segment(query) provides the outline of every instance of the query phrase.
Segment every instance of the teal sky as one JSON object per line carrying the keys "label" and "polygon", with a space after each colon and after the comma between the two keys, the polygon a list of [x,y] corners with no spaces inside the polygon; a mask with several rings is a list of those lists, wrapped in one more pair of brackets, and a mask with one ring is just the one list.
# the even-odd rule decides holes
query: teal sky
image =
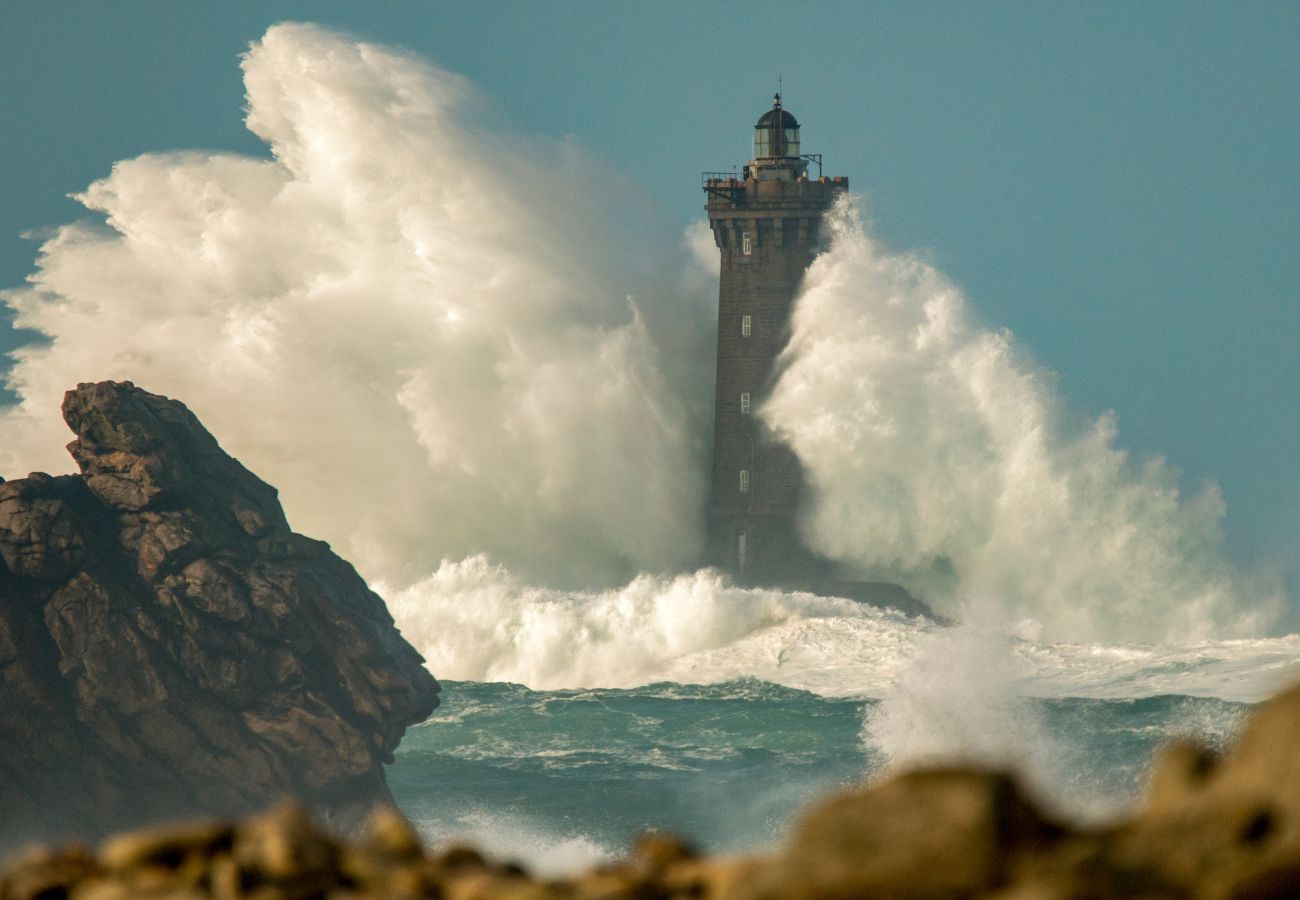
{"label": "teal sky", "polygon": [[[828,174],[845,174],[866,198],[877,234],[896,249],[920,248],[959,285],[986,323],[1011,329],[1060,379],[1060,389],[1082,413],[1117,412],[1122,443],[1139,454],[1160,453],[1182,468],[1189,488],[1211,478],[1224,488],[1230,545],[1241,560],[1268,559],[1300,573],[1300,3],[1089,3],[697,4],[679,3],[27,3],[10,0],[0,8],[0,285],[16,285],[32,271],[36,244],[19,236],[86,215],[67,195],[106,175],[114,161],[148,151],[201,147],[264,155],[265,147],[244,130],[238,54],[276,20],[308,20],[414,50],[477,84],[498,124],[521,134],[571,139],[601,161],[640,180],[674,230],[703,215],[698,173],[744,162],[753,123],[782,76],[788,108],[801,119],[805,150],[825,154]],[[0,350],[24,339],[5,329]]]}

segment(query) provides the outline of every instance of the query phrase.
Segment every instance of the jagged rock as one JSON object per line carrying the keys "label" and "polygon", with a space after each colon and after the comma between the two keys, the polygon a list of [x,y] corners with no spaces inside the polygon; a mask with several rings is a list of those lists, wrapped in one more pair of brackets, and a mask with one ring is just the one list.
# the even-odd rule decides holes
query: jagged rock
{"label": "jagged rock", "polygon": [[230,816],[247,812],[282,794],[299,797],[332,821],[347,824],[378,800],[390,800],[382,772],[406,727],[425,718],[436,705],[438,685],[394,627],[385,605],[329,546],[290,531],[274,489],[229,456],[184,405],[124,383],[81,384],[64,398],[64,417],[77,436],[68,447],[82,474],[0,481],[0,835],[0,847],[43,835],[96,836],[109,828],[198,813]]}

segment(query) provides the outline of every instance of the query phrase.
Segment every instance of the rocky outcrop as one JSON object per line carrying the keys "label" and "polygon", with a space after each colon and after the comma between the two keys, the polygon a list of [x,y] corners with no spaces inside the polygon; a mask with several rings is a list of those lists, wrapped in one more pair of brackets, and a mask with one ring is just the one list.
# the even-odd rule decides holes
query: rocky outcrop
{"label": "rocky outcrop", "polygon": [[339,840],[312,823],[301,809],[286,805],[242,822],[206,822],[123,835],[92,851],[83,847],[32,848],[0,872],[0,900],[64,897],[121,900],[128,898],[447,898],[453,900],[712,898],[719,900],[759,900],[831,898],[1056,900],[1126,898],[1185,900],[1283,900],[1300,894],[1300,687],[1271,701],[1252,718],[1234,751],[1222,759],[1202,748],[1183,743],[1166,748],[1154,767],[1146,802],[1129,820],[1100,828],[1070,826],[1044,813],[1008,773],[959,768],[920,770],[832,798],[807,814],[784,848],[766,856],[708,859],[669,836],[643,837],[627,860],[564,880],[535,880],[516,864],[488,860],[468,847],[426,851],[412,828],[392,809],[377,811],[366,836],[356,841]]}
{"label": "rocky outcrop", "polygon": [[77,438],[67,447],[81,470],[80,476],[33,475],[0,486],[0,846],[42,835],[96,835],[103,829],[196,813],[242,815],[283,794],[298,797],[328,819],[345,824],[388,796],[382,772],[406,727],[427,717],[437,704],[438,685],[400,635],[382,602],[329,546],[290,531],[275,491],[228,455],[184,405],[124,383],[82,384],[65,396],[63,415]]}

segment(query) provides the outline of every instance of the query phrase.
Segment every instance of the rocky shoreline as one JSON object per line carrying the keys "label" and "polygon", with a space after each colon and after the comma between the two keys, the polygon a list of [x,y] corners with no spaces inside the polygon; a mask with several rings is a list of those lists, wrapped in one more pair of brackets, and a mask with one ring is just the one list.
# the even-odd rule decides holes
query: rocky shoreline
{"label": "rocky shoreline", "polygon": [[792,898],[1002,898],[1008,900],[1066,900],[1070,898],[1186,898],[1259,900],[1300,895],[1300,689],[1295,688],[1257,709],[1234,749],[1223,758],[1188,742],[1167,746],[1154,765],[1147,798],[1131,818],[1103,827],[1083,827],[1056,820],[1042,810],[1009,773],[959,768],[917,770],[827,800],[804,816],[783,848],[767,856],[706,858],[670,836],[649,835],[621,862],[563,879],[539,880],[509,861],[490,861],[469,847],[425,848],[412,827],[392,808],[377,808],[361,838],[337,838],[312,822],[302,807],[283,805],[241,822],[202,822],[121,835],[92,850],[82,846],[32,847],[0,872],[0,900],[158,898],[446,898],[452,900],[503,898],[715,898],[729,900]]}

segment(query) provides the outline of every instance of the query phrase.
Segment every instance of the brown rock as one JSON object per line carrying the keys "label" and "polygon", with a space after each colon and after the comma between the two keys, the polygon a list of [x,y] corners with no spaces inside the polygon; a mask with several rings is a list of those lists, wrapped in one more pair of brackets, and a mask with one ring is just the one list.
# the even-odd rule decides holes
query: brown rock
{"label": "brown rock", "polygon": [[64,416],[77,435],[69,447],[82,475],[54,477],[40,473],[0,484],[0,817],[0,849],[40,836],[96,838],[111,828],[197,814],[234,815],[254,810],[269,796],[296,796],[337,824],[358,825],[375,802],[392,802],[381,773],[407,726],[426,717],[436,705],[438,685],[396,630],[383,603],[327,545],[290,531],[274,490],[229,456],[183,405],[123,383],[81,385],[65,397]]}
{"label": "brown rock", "polygon": [[1002,773],[944,769],[908,773],[878,786],[836,797],[813,811],[801,823],[783,857],[773,869],[768,891],[784,897],[845,897],[868,896],[921,897],[961,897],[996,888],[1007,882],[1015,857],[1035,853],[1058,842],[1066,832],[1043,816],[1022,795],[1013,779]]}
{"label": "brown rock", "polygon": [[54,479],[37,473],[33,478],[0,484],[0,557],[9,571],[17,576],[43,581],[58,580],[75,571],[85,557],[85,541],[67,504],[58,494]]}
{"label": "brown rock", "polygon": [[422,844],[418,834],[406,818],[392,806],[380,806],[376,807],[367,823],[365,847],[373,855],[396,860],[406,860],[419,858],[422,854]]}
{"label": "brown rock", "polygon": [[[1300,738],[1300,689],[1293,688],[1258,708],[1243,732],[1236,747],[1220,760],[1189,744],[1168,747],[1154,766],[1146,810],[1116,833],[1112,857],[1120,863],[1149,865],[1166,881],[1189,886],[1197,897],[1300,896],[1300,762],[1295,749]],[[1272,894],[1282,884],[1295,893]]]}
{"label": "brown rock", "polygon": [[699,854],[690,844],[672,835],[657,832],[642,835],[633,846],[632,863],[641,870],[648,873],[663,873],[676,864],[697,859]]}
{"label": "brown rock", "polygon": [[324,885],[333,881],[337,854],[332,840],[313,823],[306,809],[296,803],[286,802],[243,824],[238,830],[233,857],[241,871],[253,874],[255,880],[277,882],[320,880]]}
{"label": "brown rock", "polygon": [[74,845],[57,851],[41,846],[30,846],[9,861],[7,868],[0,876],[0,900],[42,900],[69,895],[73,886],[82,883],[99,872],[99,866],[93,855],[84,846]]}

